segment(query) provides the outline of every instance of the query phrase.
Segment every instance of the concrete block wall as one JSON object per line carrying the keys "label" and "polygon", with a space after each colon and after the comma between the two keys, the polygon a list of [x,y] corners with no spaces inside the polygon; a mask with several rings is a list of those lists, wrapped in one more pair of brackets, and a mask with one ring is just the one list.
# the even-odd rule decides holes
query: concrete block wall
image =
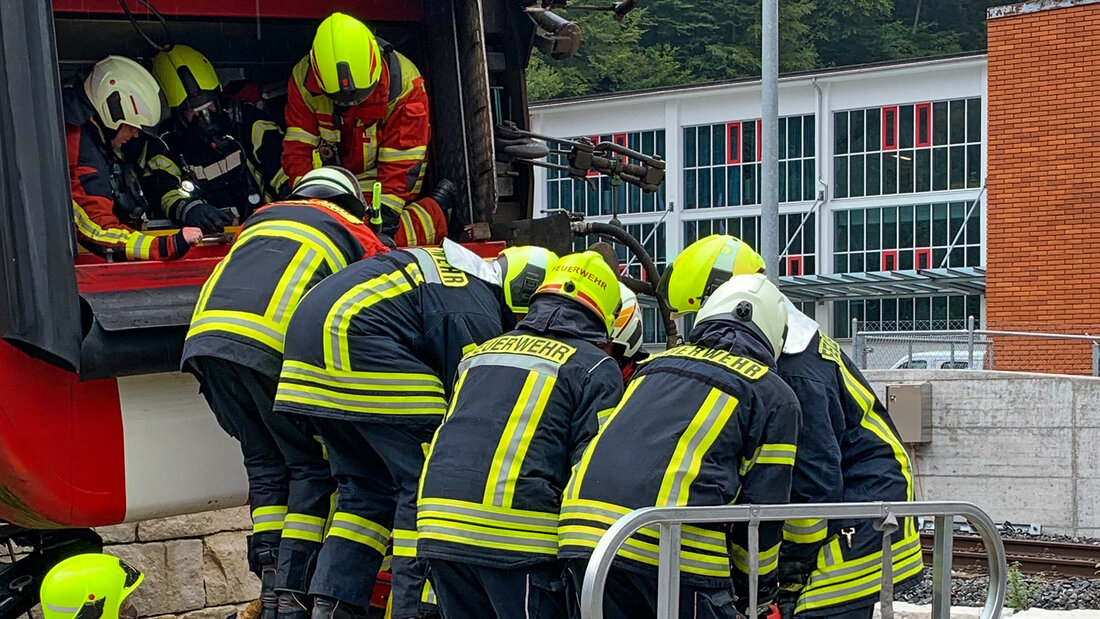
{"label": "concrete block wall", "polygon": [[932,442],[911,447],[918,471],[918,499],[934,500],[966,500],[981,506],[996,521],[1042,524],[1045,532],[1100,537],[1100,409],[1100,379],[1059,375],[973,371],[872,370],[864,373],[882,399],[888,384],[932,383]]}

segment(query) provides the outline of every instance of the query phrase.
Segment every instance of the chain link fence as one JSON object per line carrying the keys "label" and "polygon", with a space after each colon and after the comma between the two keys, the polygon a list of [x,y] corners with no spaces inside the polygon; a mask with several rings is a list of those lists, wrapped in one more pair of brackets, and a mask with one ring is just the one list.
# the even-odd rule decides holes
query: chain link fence
{"label": "chain link fence", "polygon": [[1100,376],[1100,338],[1086,333],[1056,333],[1037,331],[976,328],[975,318],[969,317],[961,328],[936,329],[913,331],[892,331],[876,330],[877,324],[866,324],[853,320],[851,349],[848,353],[862,369],[977,369]]}

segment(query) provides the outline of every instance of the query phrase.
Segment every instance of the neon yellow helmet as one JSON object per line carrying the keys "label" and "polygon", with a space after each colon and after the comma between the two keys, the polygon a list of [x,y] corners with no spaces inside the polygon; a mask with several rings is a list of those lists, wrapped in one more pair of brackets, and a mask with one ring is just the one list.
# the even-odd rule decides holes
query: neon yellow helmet
{"label": "neon yellow helmet", "polygon": [[615,354],[625,358],[631,358],[640,350],[643,340],[643,332],[642,309],[634,292],[620,282],[621,306],[620,311],[614,322],[610,341],[616,346]]}
{"label": "neon yellow helmet", "polygon": [[104,127],[115,132],[124,124],[151,132],[161,120],[162,110],[161,91],[154,77],[138,63],[128,58],[111,55],[97,62],[84,82],[84,90]]}
{"label": "neon yellow helmet", "polygon": [[153,74],[165,95],[168,105],[172,108],[182,108],[196,110],[217,100],[221,86],[219,79],[212,65],[204,55],[187,45],[174,45],[168,50],[157,53],[153,60]]}
{"label": "neon yellow helmet", "polygon": [[665,271],[658,286],[658,293],[667,301],[672,312],[679,314],[697,312],[705,300],[718,286],[727,281],[734,275],[749,274],[763,272],[765,268],[764,260],[750,245],[731,235],[711,235],[695,242],[683,250]]}
{"label": "neon yellow helmet", "polygon": [[778,359],[783,349],[788,334],[786,298],[772,282],[762,273],[736,275],[718,287],[704,303],[698,314],[696,325],[719,319],[733,320],[746,326],[768,346],[774,359]]}
{"label": "neon yellow helmet", "polygon": [[120,613],[124,617],[137,617],[126,600],[138,587],[144,578],[143,574],[120,559],[104,554],[90,553],[70,557],[55,565],[44,578],[40,590],[40,596],[45,619],[119,619]]}
{"label": "neon yellow helmet", "polygon": [[600,254],[594,251],[585,251],[562,257],[551,270],[544,283],[537,289],[536,294],[554,294],[572,299],[591,311],[603,322],[610,336],[614,321],[619,312],[621,301],[619,283],[615,271],[611,268]]}
{"label": "neon yellow helmet", "polygon": [[524,314],[528,312],[532,297],[546,279],[547,274],[559,260],[558,255],[547,249],[536,246],[515,246],[504,249],[495,260],[495,265],[498,270],[506,302],[515,314]]}
{"label": "neon yellow helmet", "polygon": [[381,50],[376,38],[368,27],[356,18],[337,12],[324,20],[318,27],[310,53],[311,66],[321,88],[336,104],[346,106],[356,105],[367,99],[382,77],[383,61]]}

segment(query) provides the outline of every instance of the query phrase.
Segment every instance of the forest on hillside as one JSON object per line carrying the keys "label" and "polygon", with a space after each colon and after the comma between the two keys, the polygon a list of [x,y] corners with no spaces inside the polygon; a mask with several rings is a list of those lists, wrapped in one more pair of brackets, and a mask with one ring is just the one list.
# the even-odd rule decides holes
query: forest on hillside
{"label": "forest on hillside", "polygon": [[[582,26],[586,43],[574,57],[559,63],[534,51],[527,74],[530,100],[539,100],[740,78],[760,74],[760,0],[646,0],[622,22],[616,22],[609,13],[568,7],[557,12]],[[780,73],[888,60],[929,56],[986,48],[986,9],[1007,0],[779,0]],[[572,0],[571,6],[607,6],[600,0]]]}

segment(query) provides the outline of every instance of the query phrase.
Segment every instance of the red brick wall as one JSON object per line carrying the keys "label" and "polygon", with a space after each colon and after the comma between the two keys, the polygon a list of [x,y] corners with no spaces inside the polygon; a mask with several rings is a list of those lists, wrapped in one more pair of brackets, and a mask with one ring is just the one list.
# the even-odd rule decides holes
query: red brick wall
{"label": "red brick wall", "polygon": [[[990,19],[988,25],[987,328],[997,329],[1100,334],[1100,3]],[[1038,369],[1066,373],[1088,373],[1091,369],[1091,352],[1088,344],[1022,341],[1014,339],[997,343],[995,353],[997,369]]]}

